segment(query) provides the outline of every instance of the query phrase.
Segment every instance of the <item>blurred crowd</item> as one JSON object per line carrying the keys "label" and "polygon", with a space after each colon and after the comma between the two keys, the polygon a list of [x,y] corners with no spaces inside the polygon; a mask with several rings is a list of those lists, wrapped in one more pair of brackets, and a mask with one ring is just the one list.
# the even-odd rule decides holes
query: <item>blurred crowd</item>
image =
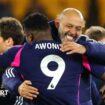
{"label": "blurred crowd", "polygon": [[50,18],[48,19],[54,19],[59,12],[60,14],[60,10],[61,11],[65,8],[71,7],[79,9],[83,14],[85,18],[86,21],[87,19],[87,27],[91,26],[92,25],[99,25],[104,26],[105,20],[104,21],[105,17],[105,12],[104,14],[105,6],[105,1],[103,0],[49,0],[51,1],[47,0],[0,0],[0,17],[7,16],[12,16],[22,21],[26,15],[27,16],[30,13],[37,11],[39,11],[45,14]]}

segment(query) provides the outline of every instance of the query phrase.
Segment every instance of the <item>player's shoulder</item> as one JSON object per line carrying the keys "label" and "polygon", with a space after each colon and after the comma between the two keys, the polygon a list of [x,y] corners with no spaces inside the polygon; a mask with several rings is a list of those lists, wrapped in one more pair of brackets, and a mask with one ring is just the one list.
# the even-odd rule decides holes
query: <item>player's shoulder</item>
{"label": "player's shoulder", "polygon": [[23,45],[16,45],[11,48],[13,49],[18,49],[23,47]]}
{"label": "player's shoulder", "polygon": [[23,45],[16,45],[11,48],[7,50],[9,51],[18,51],[21,47],[22,49]]}
{"label": "player's shoulder", "polygon": [[18,45],[14,46],[6,51],[5,54],[10,54],[13,55],[11,54],[15,55],[19,50],[19,49],[23,47],[23,45]]}

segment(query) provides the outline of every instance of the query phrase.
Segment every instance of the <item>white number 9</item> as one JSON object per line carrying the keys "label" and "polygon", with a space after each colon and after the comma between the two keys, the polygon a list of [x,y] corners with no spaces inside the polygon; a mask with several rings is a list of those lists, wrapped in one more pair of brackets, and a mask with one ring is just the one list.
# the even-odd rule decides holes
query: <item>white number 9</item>
{"label": "white number 9", "polygon": [[[55,89],[59,81],[65,70],[65,63],[63,59],[59,56],[55,55],[49,55],[45,57],[44,57],[41,62],[41,65],[40,66],[42,71],[45,75],[49,77],[53,77],[53,78],[49,85],[47,89]],[[56,62],[58,65],[57,69],[53,71],[48,68],[48,64],[53,61]]]}

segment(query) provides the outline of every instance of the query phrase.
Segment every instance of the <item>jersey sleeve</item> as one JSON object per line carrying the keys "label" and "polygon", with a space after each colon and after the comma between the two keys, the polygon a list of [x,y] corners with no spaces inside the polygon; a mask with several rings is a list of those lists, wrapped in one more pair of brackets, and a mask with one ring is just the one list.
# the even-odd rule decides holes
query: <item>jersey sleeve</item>
{"label": "jersey sleeve", "polygon": [[4,88],[10,91],[8,92],[13,95],[18,95],[18,87],[23,81],[23,77],[21,73],[20,74],[19,69],[11,67],[9,67],[9,69],[8,67],[3,75],[3,82],[2,80]]}

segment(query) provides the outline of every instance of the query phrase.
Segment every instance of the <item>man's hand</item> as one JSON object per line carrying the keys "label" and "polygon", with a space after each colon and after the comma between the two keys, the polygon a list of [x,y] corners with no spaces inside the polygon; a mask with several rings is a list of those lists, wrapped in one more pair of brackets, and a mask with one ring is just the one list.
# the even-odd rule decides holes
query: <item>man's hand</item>
{"label": "man's hand", "polygon": [[21,96],[28,99],[33,100],[33,98],[37,98],[37,96],[39,93],[37,88],[33,87],[32,88],[32,84],[31,81],[27,80],[26,80],[18,87],[18,91],[20,95]]}
{"label": "man's hand", "polygon": [[102,95],[102,99],[104,99],[105,101],[105,85],[99,90]]}
{"label": "man's hand", "polygon": [[61,48],[59,49],[63,52],[66,52],[66,54],[72,54],[76,53],[81,54],[85,54],[86,52],[86,48],[82,45],[79,44],[75,42],[65,41],[67,42],[64,42],[61,44],[60,45]]}

